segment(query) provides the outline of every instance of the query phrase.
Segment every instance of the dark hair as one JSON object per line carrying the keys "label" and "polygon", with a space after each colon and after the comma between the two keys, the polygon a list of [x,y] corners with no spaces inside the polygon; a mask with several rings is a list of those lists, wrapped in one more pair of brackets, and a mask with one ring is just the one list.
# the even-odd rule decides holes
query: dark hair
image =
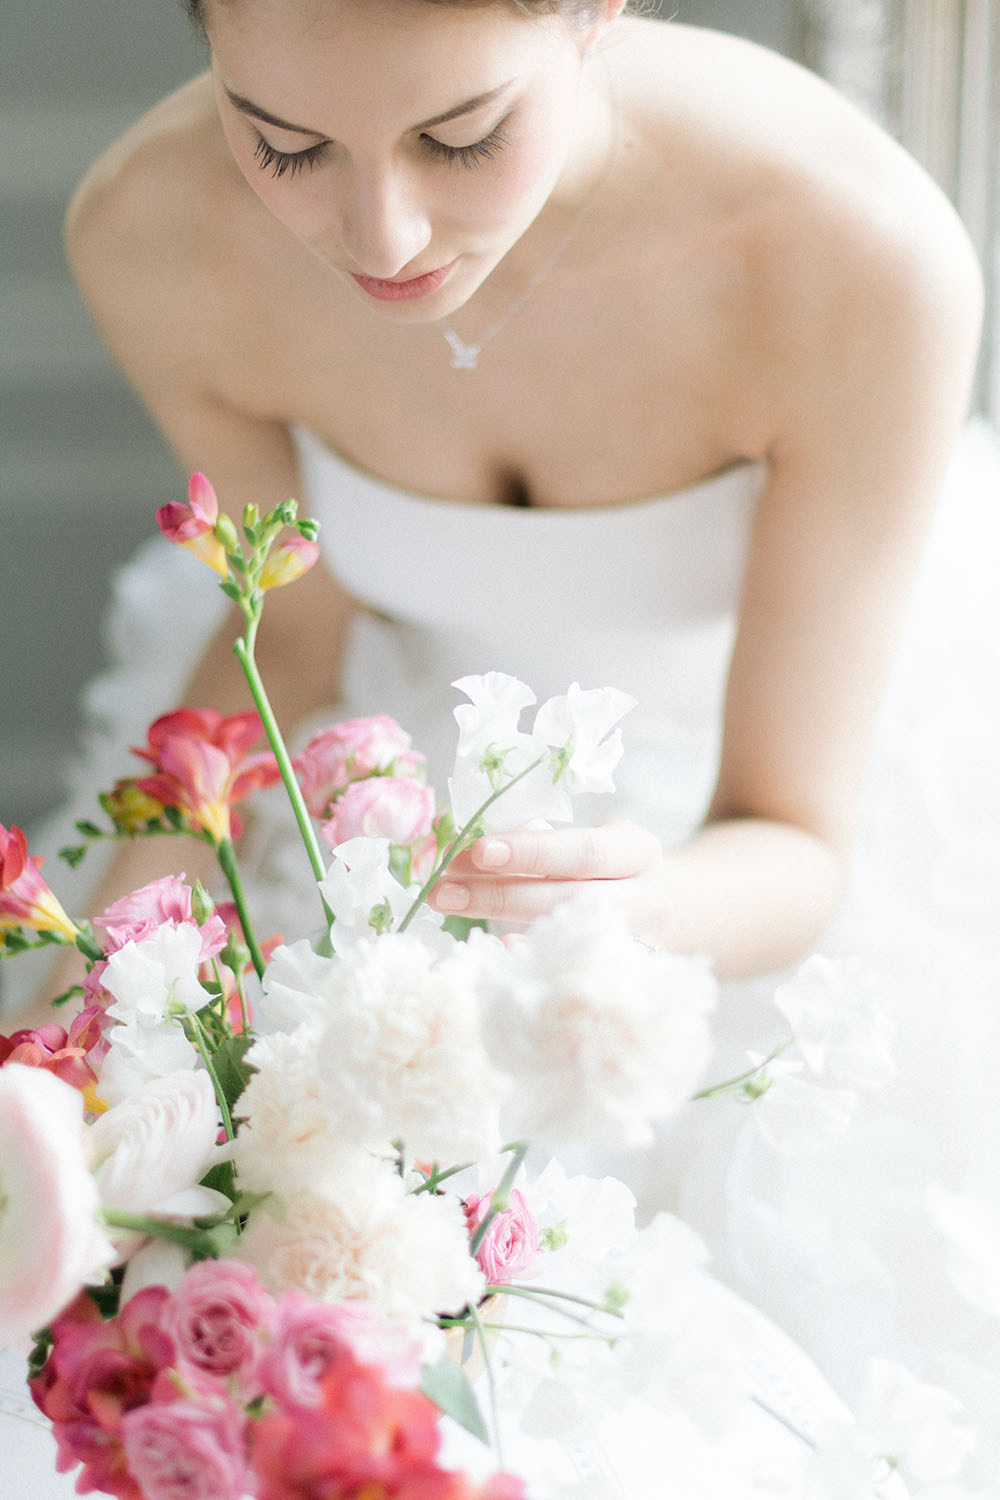
{"label": "dark hair", "polygon": [[[488,5],[501,3],[528,15],[562,14],[583,17],[596,14],[602,7],[601,0],[419,0],[425,4],[460,4],[482,8]],[[204,0],[182,0],[182,4],[189,17],[200,30],[204,30],[203,14],[204,10]]]}

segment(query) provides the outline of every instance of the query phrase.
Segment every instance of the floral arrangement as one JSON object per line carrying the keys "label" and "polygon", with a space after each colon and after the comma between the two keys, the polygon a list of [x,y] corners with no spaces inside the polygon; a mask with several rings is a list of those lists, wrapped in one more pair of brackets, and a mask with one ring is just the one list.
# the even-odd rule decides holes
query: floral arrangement
{"label": "floral arrangement", "polygon": [[[570,1176],[543,1152],[573,1139],[643,1148],[661,1122],[694,1101],[725,1093],[752,1104],[761,1129],[780,1149],[801,1150],[847,1125],[858,1091],[891,1075],[888,1039],[875,998],[849,966],[814,958],[775,997],[788,1032],[736,1078],[706,1085],[716,984],[705,962],[646,949],[607,899],[579,895],[513,940],[434,913],[425,899],[457,853],[479,838],[539,820],[570,820],[575,793],[611,790],[629,698],[613,689],[570,689],[521,722],[535,695],[503,673],[461,679],[456,763],[441,810],[408,735],[385,715],[333,725],[289,756],[256,667],[253,646],[267,591],[292,582],[316,560],[316,528],[289,503],[262,517],[248,506],[240,535],[202,475],[192,476],[187,502],[158,512],[162,533],[209,563],[244,614],[237,649],[257,708],[232,716],[186,707],[158,718],[135,753],[147,766],[101,798],[108,823],[81,823],[72,862],[96,839],[191,833],[213,846],[232,898],[224,902],[172,875],[125,896],[90,923],[67,916],[18,829],[0,826],[0,956],[48,944],[75,944],[88,964],[75,1017],[0,1038],[0,1343],[29,1349],[29,1391],[55,1433],[60,1470],[79,1468],[77,1488],[135,1500],[516,1500],[530,1491],[503,1463],[504,1408],[537,1433],[559,1431],[571,1389],[573,1432],[633,1399],[679,1403],[709,1422],[749,1395],[729,1328],[697,1311],[706,1252],[686,1225],[664,1214],[640,1232],[623,1184]],[[801,1443],[802,1474],[835,1476],[823,1494],[868,1495],[875,1458],[900,1459],[900,1431],[921,1434],[911,1478],[951,1479],[965,1451],[965,1429],[950,1406],[888,1366],[875,1373],[866,1421]],[[315,884],[315,941],[261,937],[239,872],[236,803],[282,780]],[[552,1472],[531,1495],[583,1494],[578,1482]]]}

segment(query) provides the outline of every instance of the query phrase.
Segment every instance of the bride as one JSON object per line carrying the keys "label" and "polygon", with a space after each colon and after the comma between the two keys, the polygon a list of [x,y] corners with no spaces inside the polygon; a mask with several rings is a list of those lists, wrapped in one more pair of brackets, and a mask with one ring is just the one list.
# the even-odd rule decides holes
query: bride
{"label": "bride", "polygon": [[[931,980],[891,863],[898,824],[910,815],[893,768],[876,777],[875,816],[864,812],[877,727],[910,596],[967,405],[980,319],[980,277],[964,231],[944,197],[900,148],[814,76],[744,41],[622,14],[617,0],[187,0],[209,46],[210,70],[153,108],[89,173],[69,211],[67,248],[82,293],[113,354],[185,468],[205,471],[230,512],[295,495],[320,521],[324,567],[270,601],[257,655],[283,723],[304,724],[334,700],[340,714],[393,711],[425,749],[446,726],[454,677],[495,667],[523,677],[544,697],[569,682],[612,683],[636,696],[614,820],[582,829],[526,830],[473,847],[433,898],[441,911],[523,924],[587,881],[612,882],[642,943],[708,955],[729,986],[724,1021],[735,1049],[761,1018],[758,978],[787,969],[830,930],[894,974],[909,1072],[856,1156],[766,1174],[744,1140],[671,1142],[632,1174],[648,1208],[681,1204],[712,1239],[720,1268],[800,1338],[851,1393],[865,1353],[907,1354],[929,1375],[981,1396],[1000,1364],[946,1344],[955,1282],[924,1204],[904,1223],[896,1191],[922,1196],[899,1131],[949,1129],[986,1048],[941,1049],[966,1018],[989,1041],[986,993],[939,968]],[[244,707],[228,629],[188,599],[184,558],[144,559],[125,581],[128,664],[100,690],[132,736],[173,701]],[[156,845],[129,850],[109,878],[108,898],[163,872]],[[260,850],[259,883],[273,882],[276,927],[294,932],[279,852]],[[937,1276],[934,1309],[909,1317],[915,1267]],[[943,1192],[967,1187],[973,1157],[957,1148]],[[197,845],[181,857],[189,876],[202,872]]]}

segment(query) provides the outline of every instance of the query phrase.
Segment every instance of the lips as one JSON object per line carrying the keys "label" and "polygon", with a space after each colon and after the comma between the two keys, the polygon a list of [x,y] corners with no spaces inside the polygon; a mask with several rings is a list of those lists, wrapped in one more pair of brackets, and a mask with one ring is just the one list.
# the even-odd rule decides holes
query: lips
{"label": "lips", "polygon": [[419,276],[406,279],[385,279],[372,277],[357,273],[351,273],[354,280],[363,291],[377,300],[388,301],[402,301],[418,299],[429,295],[438,289],[451,274],[455,261]]}

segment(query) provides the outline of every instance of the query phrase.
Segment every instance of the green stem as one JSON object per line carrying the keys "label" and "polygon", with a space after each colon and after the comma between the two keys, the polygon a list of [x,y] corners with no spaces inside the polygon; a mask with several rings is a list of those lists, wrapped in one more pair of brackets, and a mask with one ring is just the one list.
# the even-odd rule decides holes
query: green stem
{"label": "green stem", "polygon": [[231,839],[225,838],[216,847],[219,864],[230,888],[242,928],[243,937],[248,949],[258,978],[263,978],[265,962],[254,933],[253,925],[236,859],[235,849]]}
{"label": "green stem", "polygon": [[200,1018],[192,1011],[187,1011],[187,1017],[191,1024],[196,1044],[212,1083],[221,1112],[226,1139],[231,1142],[236,1136],[227,1100],[217,1073],[214,1062]]}
{"label": "green stem", "polygon": [[529,1299],[535,1298],[539,1299],[546,1298],[570,1302],[601,1314],[621,1319],[623,1314],[582,1296],[544,1287],[526,1286],[510,1283],[496,1286],[488,1286],[486,1290],[487,1296],[492,1294],[518,1296]]}
{"label": "green stem", "polygon": [[544,763],[549,757],[547,752],[526,767],[488,797],[459,831],[442,855],[434,869],[416,896],[413,903],[402,919],[397,930],[401,932],[405,931],[437,882],[455,857],[479,837],[477,826],[483,814],[504,794]]}
{"label": "green stem", "polygon": [[487,1338],[487,1329],[476,1307],[470,1306],[469,1310],[470,1318],[483,1354],[489,1394],[490,1409],[492,1420],[493,1445],[498,1465],[501,1469],[504,1465],[497,1395],[497,1386],[490,1356],[489,1342]]}
{"label": "green stem", "polygon": [[784,1052],[794,1039],[790,1037],[774,1047],[770,1053],[757,1064],[739,1075],[716,1084],[705,1087],[691,1096],[692,1101],[712,1098],[735,1090],[753,1078]]}
{"label": "green stem", "polygon": [[[316,882],[323,881],[327,872],[324,857],[286,746],[268,697],[253,655],[253,636],[249,620],[246,638],[237,639],[234,649],[242,667],[280,773]],[[328,928],[333,918],[327,905],[323,900],[324,917]]]}
{"label": "green stem", "polygon": [[512,1160],[509,1164],[500,1183],[491,1196],[491,1208],[477,1228],[470,1242],[470,1253],[474,1258],[495,1215],[506,1207],[510,1190],[519,1169],[529,1148],[528,1142],[516,1144],[510,1148],[513,1154]]}

